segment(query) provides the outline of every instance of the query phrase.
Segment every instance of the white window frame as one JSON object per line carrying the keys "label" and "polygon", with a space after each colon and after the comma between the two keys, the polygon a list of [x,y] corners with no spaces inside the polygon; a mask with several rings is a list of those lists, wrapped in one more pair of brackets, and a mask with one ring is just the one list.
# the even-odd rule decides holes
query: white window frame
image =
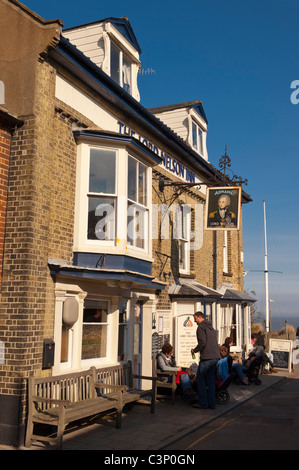
{"label": "white window frame", "polygon": [[[127,224],[127,242],[131,249],[144,251],[148,252],[149,236],[149,196],[148,167],[142,162],[130,153],[128,155],[128,163],[130,158],[135,161],[137,166],[136,177],[136,188],[137,192],[136,196],[136,200],[129,198],[128,191],[127,192],[128,201],[127,206],[127,216],[129,212],[133,212],[129,215],[133,216],[133,220],[128,223]],[[138,187],[140,165],[142,165],[145,169],[146,198],[145,205],[139,202],[139,185]],[[130,237],[130,235],[137,233],[137,227],[141,220],[142,219],[143,232],[145,236],[143,242],[143,247],[138,246],[136,243],[137,238],[133,237]],[[136,215],[139,210],[139,216]],[[127,174],[128,177],[128,171]]]}
{"label": "white window frame", "polygon": [[[193,119],[192,118],[191,123],[192,128],[191,131],[192,147],[201,155],[203,156],[204,152],[204,151],[203,131],[200,125]],[[195,135],[195,140],[194,137],[194,133]]]}
{"label": "white window frame", "polygon": [[[232,352],[240,350],[241,346],[241,337],[240,337],[242,317],[241,314],[241,306],[238,304],[230,303],[224,304],[220,303],[219,330],[219,340],[220,344],[224,343],[226,337],[229,337],[232,326],[235,326],[235,330],[236,344],[231,347]],[[235,310],[235,319],[236,323],[232,323],[234,314],[234,308]],[[228,320],[231,319],[231,321]]]}
{"label": "white window frame", "polygon": [[[118,198],[117,194],[118,180],[118,153],[117,149],[113,149],[102,147],[89,146],[89,150],[88,167],[88,171],[87,178],[88,176],[87,187],[87,207],[89,204],[89,200],[95,197],[101,198],[114,199],[115,202],[114,207],[114,219],[112,220],[107,217],[106,225],[108,225],[108,235],[112,233],[114,235],[108,239],[96,238],[101,242],[111,245],[115,245],[116,241],[117,225],[117,214]],[[89,192],[89,184],[91,153],[92,150],[102,150],[116,153],[115,154],[115,193],[93,192]],[[89,239],[88,236],[86,242],[94,242],[94,239]],[[87,222],[86,234],[88,230],[88,212],[87,214]],[[95,227],[97,227],[100,222],[98,222]],[[100,206],[98,204],[98,209]]]}
{"label": "white window frame", "polygon": [[229,273],[228,266],[228,234],[226,230],[224,231],[223,232],[223,272],[224,274],[228,274]]}
{"label": "white window frame", "polygon": [[[130,94],[132,94],[132,62],[129,58],[123,51],[115,42],[111,40],[110,43],[110,75],[112,78],[112,59],[111,61],[112,55],[112,49],[114,49],[118,54],[118,79],[115,81]],[[126,89],[126,88],[123,77],[125,72],[124,61],[128,61],[127,62],[129,66],[129,82],[128,89]]]}
{"label": "white window frame", "polygon": [[108,313],[107,314],[107,322],[104,323],[107,325],[107,333],[106,356],[101,358],[96,358],[98,357],[93,358],[83,359],[82,356],[82,345],[84,317],[84,310],[85,306],[83,306],[82,322],[81,329],[81,334],[78,340],[78,346],[80,350],[81,366],[83,368],[87,368],[93,366],[100,366],[109,363],[110,359],[110,354],[112,337],[111,318],[112,317],[111,313],[111,302],[109,299],[100,297],[99,298],[91,297],[86,297],[87,302],[91,300],[94,302],[106,302],[108,306],[107,309]]}
{"label": "white window frame", "polygon": [[[191,210],[190,206],[186,204],[181,204],[183,205],[179,205],[178,222],[179,225],[178,230],[178,235],[179,257],[179,272],[185,274],[190,273],[190,247],[191,225]],[[184,246],[184,251],[183,255],[184,259],[183,262],[183,266],[181,266],[181,254],[182,246]]]}

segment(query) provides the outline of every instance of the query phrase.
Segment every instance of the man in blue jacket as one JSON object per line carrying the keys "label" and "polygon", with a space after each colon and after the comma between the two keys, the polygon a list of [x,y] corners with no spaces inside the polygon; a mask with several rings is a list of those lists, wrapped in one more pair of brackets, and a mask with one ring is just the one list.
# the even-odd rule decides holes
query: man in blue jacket
{"label": "man in blue jacket", "polygon": [[218,361],[220,357],[219,346],[217,340],[217,333],[210,322],[204,318],[204,314],[201,312],[196,312],[194,315],[194,319],[198,326],[197,329],[197,337],[198,345],[190,351],[193,353],[200,352],[200,360],[197,373],[198,393],[198,404],[192,405],[197,408],[210,408],[214,409],[216,405],[215,386],[215,378]]}

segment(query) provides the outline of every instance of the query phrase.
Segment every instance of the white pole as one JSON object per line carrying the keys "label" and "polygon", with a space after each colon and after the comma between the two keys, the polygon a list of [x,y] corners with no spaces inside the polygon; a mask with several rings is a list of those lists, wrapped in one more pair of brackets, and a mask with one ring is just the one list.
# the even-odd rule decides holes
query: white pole
{"label": "white pole", "polygon": [[264,209],[264,227],[265,247],[265,269],[264,274],[265,272],[265,307],[266,327],[266,333],[269,332],[269,303],[268,282],[268,270],[267,249],[267,244],[266,223],[266,216],[265,201],[263,201]]}

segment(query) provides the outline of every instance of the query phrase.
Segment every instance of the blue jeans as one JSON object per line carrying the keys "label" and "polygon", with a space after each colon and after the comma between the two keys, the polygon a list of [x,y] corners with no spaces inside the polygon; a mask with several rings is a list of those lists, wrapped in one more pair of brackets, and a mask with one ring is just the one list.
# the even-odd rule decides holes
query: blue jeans
{"label": "blue jeans", "polygon": [[188,374],[182,374],[180,377],[180,382],[183,392],[183,393],[187,390],[188,390],[192,389],[192,385],[191,380]]}
{"label": "blue jeans", "polygon": [[202,360],[200,361],[197,373],[198,395],[199,404],[205,408],[209,407],[214,409],[216,406],[216,398],[215,379],[217,367],[218,359],[211,359],[207,360]]}
{"label": "blue jeans", "polygon": [[[182,374],[180,377],[180,383],[183,393],[183,394],[188,390],[193,390],[192,383],[189,375],[187,374]],[[191,396],[183,395],[185,400],[188,402],[192,403],[196,400],[196,396]]]}
{"label": "blue jeans", "polygon": [[236,370],[235,371],[238,377],[242,380],[244,379],[243,366],[239,363],[232,363],[232,368]]}

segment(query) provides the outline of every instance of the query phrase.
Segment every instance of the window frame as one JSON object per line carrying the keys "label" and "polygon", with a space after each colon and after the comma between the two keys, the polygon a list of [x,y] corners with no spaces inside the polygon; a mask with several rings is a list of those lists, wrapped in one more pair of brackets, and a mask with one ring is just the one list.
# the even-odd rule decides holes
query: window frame
{"label": "window frame", "polygon": [[[128,305],[124,306],[124,305],[119,307],[118,318],[118,343],[117,360],[120,362],[126,361],[128,357],[128,353],[129,327],[129,321],[128,314],[129,314],[127,306]],[[123,353],[119,355],[120,351],[120,338],[122,338]],[[121,319],[121,315],[122,317],[122,322]],[[122,330],[122,335],[121,333]]]}
{"label": "window frame", "polygon": [[[191,226],[191,209],[190,205],[186,204],[179,204],[178,224],[179,224],[178,230],[178,234],[179,268],[179,272],[183,274],[190,274],[190,248]],[[181,246],[184,246],[184,264],[185,265],[181,266]]]}
{"label": "window frame", "polygon": [[[136,190],[136,200],[129,198],[129,171],[127,171],[127,242],[131,249],[135,250],[139,250],[147,252],[149,251],[149,218],[150,216],[149,199],[148,168],[145,164],[134,156],[129,152],[127,161],[129,170],[129,159],[133,160],[136,164],[136,178],[135,182]],[[143,218],[143,233],[145,236],[143,240],[143,247],[138,246],[134,242],[139,238],[130,238],[133,241],[129,241],[129,225],[133,223],[134,227],[134,231],[140,219],[135,217],[128,223],[129,215],[129,207],[133,208],[134,213],[135,215],[139,207],[143,214],[141,217]],[[144,176],[145,188],[145,204],[141,203],[139,199],[139,183],[140,173],[139,171],[141,165],[145,170]]]}
{"label": "window frame", "polygon": [[223,273],[227,275],[229,273],[228,264],[228,235],[227,230],[224,230],[223,233]]}
{"label": "window frame", "polygon": [[[81,367],[88,367],[96,365],[103,365],[109,362],[110,347],[110,343],[112,339],[111,336],[111,319],[112,315],[111,306],[111,302],[109,298],[105,298],[99,297],[100,298],[90,297],[87,296],[84,303],[83,308],[82,316],[81,333],[78,339],[80,346],[80,361]],[[107,321],[99,324],[107,326],[106,333],[106,353],[105,357],[97,357],[82,359],[82,347],[84,324],[84,311],[86,307],[86,302],[92,302],[96,304],[98,302],[105,302],[107,305]]]}
{"label": "window frame", "polygon": [[[196,150],[199,154],[203,156],[204,155],[203,136],[203,132],[204,132],[201,126],[192,117],[191,122],[191,142],[192,148]],[[196,142],[194,142],[194,133],[195,131]]]}
{"label": "window frame", "polygon": [[[231,337],[235,336],[235,343],[231,347],[231,351],[239,351],[241,347],[241,339],[240,334],[241,332],[240,327],[242,319],[241,318],[241,306],[237,303],[227,302],[229,303],[221,303],[220,306],[221,312],[220,312],[219,335],[219,340],[220,344],[223,344],[226,337]],[[235,330],[234,334],[231,330]],[[232,321],[227,321],[230,319]]]}
{"label": "window frame", "polygon": [[[132,93],[132,67],[133,63],[128,56],[121,47],[116,44],[113,40],[110,40],[110,77],[128,93],[131,95]],[[118,69],[115,75],[112,71],[112,50],[118,53]],[[128,85],[124,83],[124,77],[125,69],[124,64],[125,60],[128,64],[130,81]],[[115,76],[117,74],[118,78],[116,81]]]}
{"label": "window frame", "polygon": [[[86,237],[87,242],[90,241],[101,241],[105,243],[109,243],[115,245],[116,241],[117,225],[117,208],[118,204],[117,189],[118,171],[117,167],[118,157],[116,149],[110,149],[91,146],[89,147],[88,167],[87,196],[87,233]],[[110,152],[115,154],[114,173],[114,193],[108,192],[100,192],[90,191],[91,159],[91,154],[93,150],[95,151],[102,150],[105,152]],[[96,198],[101,199],[114,199],[113,224],[113,229],[112,227],[113,237],[106,239],[96,237],[96,238],[88,238],[89,230],[89,204],[91,200]],[[95,211],[95,216],[97,216],[96,212],[99,206],[98,204]],[[100,220],[96,223],[95,228],[96,228],[100,222]],[[111,220],[106,222],[111,224]]]}

